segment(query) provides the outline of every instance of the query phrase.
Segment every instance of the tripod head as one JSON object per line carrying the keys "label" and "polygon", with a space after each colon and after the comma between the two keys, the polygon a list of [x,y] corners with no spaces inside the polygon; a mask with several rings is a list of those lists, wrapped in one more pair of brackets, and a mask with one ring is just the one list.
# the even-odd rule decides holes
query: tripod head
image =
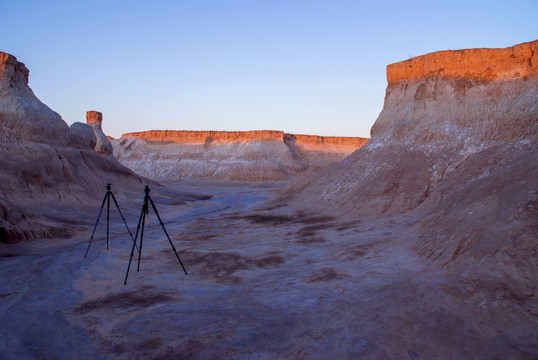
{"label": "tripod head", "polygon": [[152,190],[150,190],[148,185],[145,185],[144,191],[147,197],[149,194],[149,192]]}
{"label": "tripod head", "polygon": [[111,189],[111,183],[107,183],[106,185],[107,191],[110,191]]}

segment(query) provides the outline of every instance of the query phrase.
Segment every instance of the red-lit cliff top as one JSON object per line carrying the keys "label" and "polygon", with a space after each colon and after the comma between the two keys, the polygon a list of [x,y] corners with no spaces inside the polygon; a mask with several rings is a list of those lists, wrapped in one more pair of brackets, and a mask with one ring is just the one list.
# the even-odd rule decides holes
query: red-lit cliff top
{"label": "red-lit cliff top", "polygon": [[387,79],[389,85],[403,81],[436,76],[450,78],[464,78],[488,81],[497,80],[506,80],[534,76],[538,75],[538,40],[525,43],[505,48],[483,48],[459,50],[452,50],[435,52],[393,64],[387,65]]}
{"label": "red-lit cliff top", "polygon": [[[16,57],[10,54],[0,51],[0,83],[4,83],[4,86],[9,87],[13,87],[17,83],[16,85],[23,84],[28,84],[29,72],[24,63],[18,61]],[[9,82],[10,84],[5,83]]]}
{"label": "red-lit cliff top", "polygon": [[323,144],[328,145],[351,146],[356,147],[360,147],[366,144],[369,139],[368,138],[352,137],[321,136],[316,135],[312,135],[292,134],[285,133],[284,136],[286,141],[294,141],[298,145],[319,145]]}
{"label": "red-lit cliff top", "polygon": [[312,135],[298,135],[285,133],[282,131],[266,130],[248,131],[188,131],[166,130],[152,130],[150,131],[135,132],[123,134],[121,138],[141,138],[146,140],[192,144],[216,141],[226,143],[259,140],[267,140],[293,142],[297,145],[321,145],[321,144],[359,147],[365,144],[368,140],[367,138],[353,137],[332,137]]}
{"label": "red-lit cliff top", "polygon": [[187,131],[165,130],[149,130],[151,131],[146,131],[127,133],[122,135],[122,138],[142,138],[146,140],[182,143],[203,143],[210,140],[215,141],[234,142],[254,140],[278,140],[283,141],[284,132],[280,131],[271,131],[267,130],[255,131]]}

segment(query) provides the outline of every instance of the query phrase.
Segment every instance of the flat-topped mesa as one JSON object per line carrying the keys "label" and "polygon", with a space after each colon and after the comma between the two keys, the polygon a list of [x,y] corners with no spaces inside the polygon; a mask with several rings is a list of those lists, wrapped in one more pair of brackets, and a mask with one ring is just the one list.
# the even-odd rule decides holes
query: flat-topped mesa
{"label": "flat-topped mesa", "polygon": [[485,151],[489,148],[527,146],[538,142],[538,40],[504,49],[475,49],[437,52],[387,66],[388,85],[386,91],[383,108],[371,130],[371,138],[366,145],[329,170],[319,179],[307,179],[308,183],[300,195],[303,200],[323,203],[324,208],[334,207],[343,211],[351,210],[362,215],[378,215],[383,213],[402,212],[415,208],[428,197],[443,180],[449,176],[472,154]]}
{"label": "flat-topped mesa", "polygon": [[191,131],[153,130],[123,134],[121,139],[113,140],[114,154],[121,163],[138,173],[160,179],[168,179],[186,177],[201,177],[230,180],[249,181],[286,180],[312,167],[324,166],[341,160],[366,143],[367,139],[346,137],[328,137],[305,135],[295,135],[273,130],[245,131]]}
{"label": "flat-topped mesa", "polygon": [[121,138],[140,138],[149,141],[168,142],[172,143],[191,144],[220,144],[267,140],[290,143],[296,146],[339,146],[359,148],[368,142],[368,138],[350,137],[339,137],[308,135],[299,135],[286,133],[276,130],[231,131],[197,131],[175,130],[150,130],[123,134]]}
{"label": "flat-topped mesa", "polygon": [[188,144],[229,143],[235,143],[256,140],[270,140],[283,141],[284,133],[281,131],[261,130],[249,131],[193,131],[171,130],[152,130],[122,134],[122,138],[141,138],[147,141],[155,141]]}
{"label": "flat-topped mesa", "polygon": [[300,147],[302,151],[315,151],[321,147],[329,147],[334,149],[343,148],[350,148],[355,150],[365,145],[369,139],[368,138],[352,137],[321,136],[315,135],[310,135],[294,134],[284,133],[284,142]]}
{"label": "flat-topped mesa", "polygon": [[390,85],[403,81],[418,80],[429,77],[461,78],[486,81],[515,79],[538,75],[538,40],[525,43],[505,48],[482,48],[459,50],[452,50],[435,52],[393,64],[387,65],[387,80]]}
{"label": "flat-topped mesa", "polygon": [[87,120],[87,124],[93,127],[93,129],[96,139],[96,144],[94,149],[101,154],[105,154],[109,155],[113,153],[113,149],[111,144],[107,137],[102,130],[101,124],[103,120],[102,113],[97,111],[87,111],[86,116]]}
{"label": "flat-topped mesa", "polygon": [[406,143],[411,146],[428,144],[443,145],[450,144],[461,148],[528,139],[538,136],[538,40],[503,49],[475,49],[452,51],[441,51],[387,66],[388,83],[383,109],[371,130],[372,139],[369,143],[388,142]]}

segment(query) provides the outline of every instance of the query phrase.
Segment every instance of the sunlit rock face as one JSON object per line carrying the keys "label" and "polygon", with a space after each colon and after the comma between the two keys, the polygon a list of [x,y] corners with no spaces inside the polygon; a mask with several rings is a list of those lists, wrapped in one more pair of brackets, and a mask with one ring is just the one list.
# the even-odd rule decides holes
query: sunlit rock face
{"label": "sunlit rock face", "polygon": [[372,128],[370,141],[343,161],[330,167],[318,178],[300,181],[292,188],[297,200],[317,204],[338,213],[354,216],[375,216],[409,212],[420,217],[421,232],[416,246],[421,254],[435,260],[447,262],[467,257],[481,259],[488,255],[496,257],[487,266],[505,262],[514,267],[527,279],[535,278],[538,273],[535,260],[538,253],[538,187],[538,72],[536,52],[538,40],[504,49],[474,49],[433,53],[387,66],[388,83],[383,110]]}
{"label": "sunlit rock face", "polygon": [[436,77],[482,81],[496,81],[525,78],[535,76],[538,70],[538,53],[536,53],[536,41],[516,45],[512,47],[498,49],[482,48],[451,51],[439,51],[393,64],[387,66],[387,78],[389,86],[403,81],[420,80],[431,77]]}
{"label": "sunlit rock face", "polygon": [[437,52],[387,66],[388,86],[386,92],[384,107],[372,129],[372,136],[378,138],[389,138],[394,141],[418,144],[441,144],[452,143],[462,148],[509,141],[514,141],[536,137],[537,130],[536,119],[538,58],[536,41],[504,49],[477,49]]}
{"label": "sunlit rock face", "polygon": [[158,179],[172,179],[186,177],[195,177],[241,181],[286,180],[312,167],[324,166],[342,159],[366,143],[368,139],[347,137],[328,137],[288,134],[281,131],[165,131],[149,131],[124,134],[121,139],[113,140],[114,154],[120,162],[134,171],[145,176]]}
{"label": "sunlit rock face", "polygon": [[296,188],[304,188],[301,194],[305,199],[320,200],[330,206],[354,210],[356,214],[374,215],[407,211],[418,206],[434,191],[436,187],[471,155],[481,152],[492,146],[510,145],[525,152],[530,150],[536,142],[538,127],[538,82],[535,50],[538,42],[534,41],[505,49],[474,49],[433,53],[388,66],[387,71],[388,84],[383,109],[371,130],[371,139],[367,145],[352,154],[340,164],[336,164],[319,178],[296,184]]}
{"label": "sunlit rock face", "polygon": [[112,154],[112,146],[107,137],[104,133],[102,129],[102,125],[103,117],[101,112],[93,111],[87,111],[86,116],[87,120],[87,124],[93,127],[93,129],[96,139],[96,144],[94,149],[101,154]]}
{"label": "sunlit rock face", "polygon": [[86,124],[76,123],[69,127],[59,115],[44,104],[36,97],[28,85],[29,70],[12,55],[0,51],[0,183],[2,184],[0,194],[0,242],[14,243],[18,241],[39,238],[48,238],[68,235],[74,228],[67,218],[50,215],[52,206],[61,207],[72,202],[85,202],[103,192],[105,183],[110,182],[121,184],[139,183],[141,179],[111,157],[104,157],[95,151],[97,140],[92,127]]}

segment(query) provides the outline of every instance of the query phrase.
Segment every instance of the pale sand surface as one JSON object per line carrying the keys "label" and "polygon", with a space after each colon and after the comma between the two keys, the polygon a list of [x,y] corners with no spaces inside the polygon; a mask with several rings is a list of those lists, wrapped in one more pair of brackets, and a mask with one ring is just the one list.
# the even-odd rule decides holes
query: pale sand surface
{"label": "pale sand surface", "polygon": [[[117,212],[111,208],[111,249],[105,250],[105,220],[101,221],[87,259],[83,258],[101,200],[95,198],[95,203],[48,210],[69,215],[80,230],[73,238],[36,241],[0,246],[0,359],[171,359],[180,358],[309,359],[313,358],[352,359],[506,359],[537,358],[538,350],[536,304],[527,304],[500,293],[492,284],[496,280],[451,272],[417,255],[413,248],[418,232],[418,219],[407,216],[353,220],[338,218],[309,208],[307,204],[288,204],[279,191],[286,183],[255,185],[205,181],[178,181],[168,184],[171,189],[214,195],[211,199],[178,205],[161,189],[150,192],[189,275],[184,275],[153,212],[147,216],[140,273],[133,262],[127,285],[123,282],[131,248],[131,241]],[[127,198],[118,198],[133,234],[144,196],[141,191]]]}

